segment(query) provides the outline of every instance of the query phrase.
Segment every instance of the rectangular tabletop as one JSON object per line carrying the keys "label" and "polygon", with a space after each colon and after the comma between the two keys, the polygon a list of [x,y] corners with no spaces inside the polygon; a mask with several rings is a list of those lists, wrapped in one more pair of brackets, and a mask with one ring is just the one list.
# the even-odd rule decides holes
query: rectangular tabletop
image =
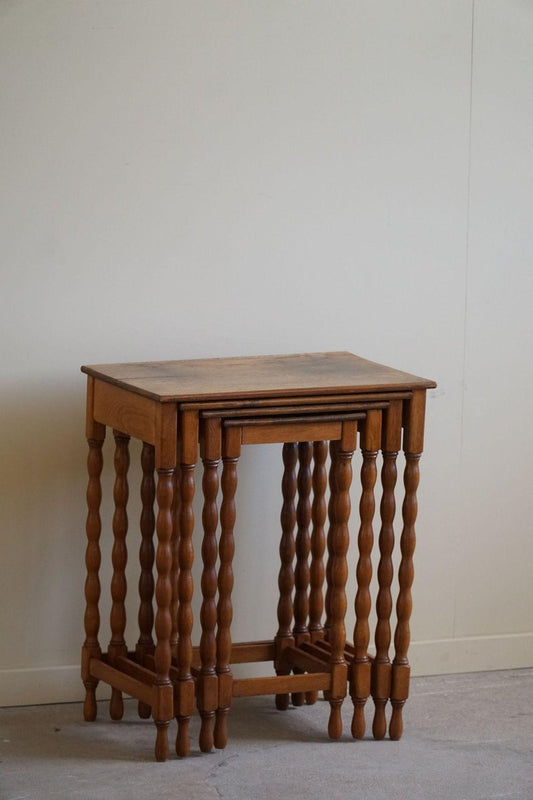
{"label": "rectangular tabletop", "polygon": [[162,402],[196,402],[257,397],[290,397],[337,394],[354,394],[372,391],[394,391],[435,388],[435,382],[375,363],[347,352],[329,352],[286,355],[279,355],[131,363],[83,366],[82,372],[109,383]]}

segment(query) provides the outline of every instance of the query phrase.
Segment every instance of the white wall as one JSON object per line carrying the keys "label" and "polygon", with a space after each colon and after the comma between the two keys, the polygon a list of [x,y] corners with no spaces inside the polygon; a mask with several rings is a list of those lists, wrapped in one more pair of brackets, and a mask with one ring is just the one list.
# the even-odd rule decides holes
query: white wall
{"label": "white wall", "polygon": [[[420,498],[411,656],[415,672],[427,673],[533,665],[532,515],[533,437],[530,425],[532,320],[533,82],[533,5],[521,0],[412,0],[305,2],[130,0],[5,0],[0,4],[1,162],[1,448],[0,704],[81,698],[78,662],[82,638],[85,498],[84,386],[80,363],[343,349],[438,380],[439,387],[430,395]],[[275,630],[279,451],[271,447],[246,450],[240,470],[235,639]],[[130,536],[131,642],[134,636],[137,535]],[[249,566],[263,563],[263,602],[249,602],[258,582]],[[108,536],[104,542],[103,585],[109,584]],[[135,496],[138,471],[133,469],[130,488]],[[132,498],[132,524],[139,510]]]}

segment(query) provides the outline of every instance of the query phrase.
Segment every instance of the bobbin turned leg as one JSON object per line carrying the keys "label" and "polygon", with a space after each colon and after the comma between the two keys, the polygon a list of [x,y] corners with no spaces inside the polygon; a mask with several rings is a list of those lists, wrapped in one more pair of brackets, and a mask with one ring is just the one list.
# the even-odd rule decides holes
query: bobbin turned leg
{"label": "bobbin turned leg", "polygon": [[226,746],[228,737],[227,724],[227,716],[231,704],[233,679],[230,666],[232,644],[231,635],[231,625],[233,614],[231,595],[233,584],[232,562],[235,548],[233,531],[236,517],[235,496],[237,485],[237,466],[240,453],[240,430],[236,427],[225,432],[223,444],[222,499],[220,514],[221,530],[219,550],[220,558],[218,581],[219,598],[217,608],[218,627],[216,640],[218,688],[219,693],[214,734],[215,747],[222,749]]}
{"label": "bobbin turned leg", "polygon": [[173,478],[173,499],[171,511],[173,525],[171,542],[172,556],[171,581],[172,587],[171,613],[172,623],[172,628],[170,640],[171,650],[173,659],[177,659],[178,629],[178,614],[179,600],[178,593],[179,571],[179,513],[180,499],[179,468],[176,468]]}
{"label": "bobbin turned leg", "polygon": [[97,710],[95,691],[99,681],[90,675],[90,658],[101,658],[101,650],[98,639],[100,621],[99,608],[100,589],[99,572],[101,557],[99,542],[101,531],[100,507],[102,494],[100,478],[103,466],[102,447],[105,435],[105,427],[88,419],[88,438],[89,450],[87,464],[89,478],[87,490],[87,499],[88,511],[86,525],[87,545],[85,559],[87,574],[85,585],[86,608],[84,617],[85,639],[82,649],[82,678],[86,691],[83,712],[85,721],[95,721]]}
{"label": "bobbin turned leg", "polygon": [[390,618],[393,605],[391,591],[393,575],[393,566],[392,557],[394,546],[395,487],[397,474],[396,461],[401,442],[402,406],[401,401],[392,401],[384,414],[382,441],[383,462],[381,476],[383,490],[380,507],[381,527],[379,538],[380,559],[378,569],[378,581],[379,587],[376,602],[377,623],[375,633],[376,656],[372,664],[371,675],[371,690],[375,708],[372,730],[374,738],[381,739],[385,736],[387,728],[385,710],[390,694],[391,676],[391,663],[389,657],[389,648],[391,640]]}
{"label": "bobbin turned leg", "polygon": [[364,707],[371,690],[371,664],[368,654],[368,649],[370,634],[368,620],[371,606],[370,583],[372,572],[371,554],[373,543],[373,533],[372,522],[375,508],[374,489],[377,475],[376,466],[377,452],[381,442],[381,413],[377,411],[368,411],[362,434],[362,446],[363,462],[361,470],[362,493],[360,503],[360,526],[358,538],[359,557],[356,571],[357,579],[357,590],[355,604],[356,622],[354,632],[354,657],[351,664],[350,679],[350,692],[354,706],[351,730],[353,738],[363,738],[365,731]]}
{"label": "bobbin turned leg", "polygon": [[[153,570],[155,554],[153,539],[155,527],[154,504],[155,500],[154,463],[154,447],[147,443],[143,443],[141,458],[142,474],[141,492],[142,508],[140,521],[141,541],[139,556],[141,571],[139,582],[139,592],[140,602],[138,620],[140,636],[136,646],[136,655],[138,662],[142,664],[145,655],[152,654],[154,650],[153,631],[154,620],[153,605],[154,587]],[[140,717],[145,719],[150,717],[152,707],[139,700],[138,705],[138,712]]]}
{"label": "bobbin turned leg", "polygon": [[[292,594],[294,587],[294,571],[293,564],[295,553],[294,528],[296,523],[296,513],[294,501],[297,487],[297,481],[295,468],[297,461],[297,445],[291,442],[283,444],[283,455],[284,471],[282,483],[283,504],[281,514],[282,535],[279,548],[281,563],[278,580],[280,595],[277,609],[279,626],[275,639],[276,651],[275,668],[277,675],[286,675],[290,673],[290,668],[283,662],[283,651],[286,647],[295,645],[291,629],[293,614]],[[283,711],[289,707],[289,694],[277,694],[275,702],[278,709]]]}
{"label": "bobbin turned leg", "polygon": [[[299,466],[297,479],[298,499],[296,511],[297,529],[295,544],[296,560],[295,577],[294,622],[293,632],[296,647],[311,640],[308,627],[309,601],[308,595],[310,579],[309,557],[310,551],[310,537],[309,530],[311,519],[311,502],[310,498],[312,482],[311,465],[313,447],[312,442],[299,442],[298,447]],[[292,693],[291,697],[293,705],[300,706],[305,703],[305,692]],[[295,668],[293,673],[297,674],[302,671]]]}
{"label": "bobbin turned leg", "polygon": [[178,726],[176,742],[176,752],[180,757],[189,756],[190,748],[189,723],[194,710],[194,681],[191,673],[192,659],[192,639],[193,617],[191,604],[193,593],[192,569],[194,556],[192,537],[194,528],[194,517],[193,504],[195,487],[194,476],[197,449],[198,419],[195,413],[183,412],[181,422],[181,437],[180,497],[179,520],[180,538],[179,542],[178,615],[178,645],[177,650],[178,678],[174,689],[176,714]]}
{"label": "bobbin turned leg", "polygon": [[401,737],[403,730],[402,712],[409,693],[410,668],[407,654],[410,641],[410,630],[409,623],[412,606],[411,589],[414,575],[413,558],[416,540],[415,527],[417,512],[417,500],[416,493],[419,481],[419,461],[423,448],[424,417],[425,409],[425,390],[413,391],[412,399],[406,402],[404,412],[404,450],[406,462],[404,474],[405,495],[402,507],[403,527],[400,541],[401,559],[399,570],[399,592],[397,600],[397,622],[394,639],[395,645],[395,655],[392,668],[392,677],[391,696],[392,712],[389,728],[390,738],[396,740]]}
{"label": "bobbin turned leg", "polygon": [[168,737],[168,726],[173,714],[173,690],[169,675],[171,660],[170,638],[172,626],[170,607],[172,596],[172,586],[170,576],[172,564],[172,550],[171,546],[172,526],[173,469],[158,468],[157,498],[158,510],[156,527],[158,542],[156,557],[157,579],[155,592],[157,608],[155,620],[155,630],[157,639],[154,656],[156,678],[154,682],[154,702],[152,712],[157,731],[155,749],[156,761],[166,761],[169,752]]}
{"label": "bobbin turned leg", "polygon": [[[113,517],[113,531],[114,539],[112,553],[113,574],[111,584],[112,607],[110,616],[111,638],[108,650],[109,661],[113,665],[119,657],[127,657],[127,647],[124,637],[126,622],[125,600],[127,588],[125,571],[127,562],[127,555],[126,538],[128,527],[127,504],[129,492],[127,477],[129,465],[129,443],[130,437],[117,431],[113,431],[116,445],[114,462],[115,466],[114,500],[115,504],[115,509]],[[113,720],[120,720],[123,715],[123,699],[121,691],[113,687],[110,702],[110,715]]]}
{"label": "bobbin turned leg", "polygon": [[[325,530],[326,510],[325,494],[327,486],[327,471],[325,466],[328,450],[328,441],[318,441],[313,443],[313,465],[312,483],[313,497],[311,513],[312,522],[309,609],[309,629],[310,641],[314,642],[324,637],[324,631],[322,625],[322,616],[324,608],[323,588],[325,576],[324,555],[326,544]],[[317,701],[318,692],[306,692],[306,704],[312,704]]]}
{"label": "bobbin turned leg", "polygon": [[330,466],[328,478],[328,482],[330,493],[327,509],[328,529],[326,540],[327,551],[328,555],[325,572],[326,582],[326,588],[324,606],[325,613],[324,630],[324,636],[328,643],[330,639],[331,617],[331,560],[329,556],[331,548],[331,536],[334,529],[334,511],[335,489],[335,472],[332,468],[335,452],[338,444],[334,441],[329,441]]}
{"label": "bobbin turned leg", "polygon": [[342,733],[341,705],[346,694],[347,674],[347,666],[344,655],[346,641],[345,618],[347,601],[345,589],[348,571],[346,558],[349,544],[349,536],[348,523],[351,503],[349,494],[352,476],[352,468],[351,461],[356,442],[357,423],[343,423],[341,442],[335,442],[331,450],[332,458],[331,469],[333,473],[332,482],[333,497],[331,502],[332,522],[328,538],[330,591],[329,600],[330,619],[329,640],[331,647],[330,663],[331,667],[331,684],[327,695],[330,705],[328,732],[331,739],[339,739]]}
{"label": "bobbin turned leg", "polygon": [[200,650],[201,666],[197,681],[197,704],[201,719],[201,727],[199,741],[201,752],[210,752],[214,745],[213,733],[216,710],[218,706],[218,680],[216,672],[216,641],[215,632],[217,620],[217,610],[215,600],[217,588],[217,534],[218,516],[217,497],[219,484],[218,471],[221,445],[220,420],[216,419],[204,420],[201,450],[204,471],[202,484],[204,499],[202,518],[204,532],[202,544],[202,553],[203,567],[201,585],[203,599],[200,614],[202,631],[200,642]]}

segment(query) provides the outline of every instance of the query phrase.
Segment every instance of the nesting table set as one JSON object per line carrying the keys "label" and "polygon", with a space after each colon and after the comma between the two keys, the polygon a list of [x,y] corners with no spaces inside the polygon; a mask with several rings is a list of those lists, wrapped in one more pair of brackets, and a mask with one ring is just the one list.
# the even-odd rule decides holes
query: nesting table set
{"label": "nesting table set", "polygon": [[[85,599],[85,640],[82,650],[82,677],[86,692],[84,718],[96,719],[96,687],[100,680],[111,686],[110,717],[122,718],[124,693],[138,699],[140,717],[153,717],[156,727],[155,758],[162,762],[169,756],[168,727],[174,716],[177,721],[176,753],[186,757],[190,750],[189,722],[197,706],[201,719],[199,746],[203,752],[225,747],[228,737],[227,716],[234,697],[273,694],[278,709],[314,702],[320,690],[330,703],[328,734],[335,740],[342,734],[341,706],[348,691],[353,703],[352,736],[362,738],[365,732],[365,702],[372,695],[374,705],[373,736],[382,739],[387,731],[386,704],[392,704],[388,735],[397,740],[402,734],[402,709],[410,691],[408,653],[420,455],[422,455],[426,391],[436,383],[343,352],[82,366],[87,376],[88,500]],[[232,588],[239,575],[233,575],[232,560],[240,535],[236,510],[237,466],[243,444],[282,443],[281,538],[271,545],[280,549],[276,635],[268,641],[232,642]],[[125,641],[129,442],[131,436],[143,442],[140,527],[139,637],[132,651]],[[110,629],[111,639],[105,653],[99,643],[101,499],[102,448],[107,426],[115,438],[115,465]],[[352,454],[359,447],[362,453],[353,640],[347,641],[345,626]],[[379,450],[382,487],[378,544],[375,655],[369,655],[375,500]],[[398,452],[403,449],[405,458],[399,569],[393,598],[394,518]],[[192,570],[195,549],[202,553],[200,647],[193,647]],[[272,661],[276,675],[235,679],[231,664]],[[199,457],[203,463],[202,534],[194,530],[195,467]],[[393,655],[391,650],[393,601],[396,605]]]}

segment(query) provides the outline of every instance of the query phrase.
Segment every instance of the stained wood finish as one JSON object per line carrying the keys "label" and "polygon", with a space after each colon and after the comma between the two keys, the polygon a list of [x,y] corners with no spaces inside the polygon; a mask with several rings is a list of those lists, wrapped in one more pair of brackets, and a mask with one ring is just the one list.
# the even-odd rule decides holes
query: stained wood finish
{"label": "stained wood finish", "polygon": [[371,557],[373,542],[373,530],[372,523],[375,509],[374,488],[377,476],[376,459],[381,437],[381,411],[372,411],[368,413],[362,435],[362,448],[363,462],[361,470],[362,493],[359,507],[361,520],[358,538],[359,557],[356,571],[358,587],[355,602],[356,622],[354,632],[354,642],[355,654],[351,664],[350,691],[354,706],[351,730],[353,738],[363,738],[365,730],[364,708],[371,689],[371,664],[368,655],[368,648],[370,633],[368,620],[371,607],[370,584],[372,573]]}
{"label": "stained wood finish", "polygon": [[379,587],[376,602],[377,621],[375,635],[376,656],[372,666],[372,684],[371,688],[375,709],[372,729],[374,738],[381,739],[385,736],[387,727],[385,712],[386,705],[390,695],[391,673],[391,665],[389,657],[389,648],[391,640],[390,618],[393,606],[391,588],[393,577],[393,563],[392,558],[394,547],[395,488],[397,477],[396,459],[401,445],[402,403],[398,401],[391,403],[384,415],[382,442],[383,461],[381,473],[382,497],[380,505],[381,527],[379,537],[380,560],[378,567],[378,581]]}
{"label": "stained wood finish", "polygon": [[[112,607],[110,616],[111,638],[108,651],[111,664],[117,658],[127,654],[127,648],[124,637],[126,622],[125,600],[127,588],[125,571],[127,562],[126,536],[128,528],[127,503],[129,492],[127,476],[130,461],[129,456],[129,436],[114,430],[115,448],[114,464],[115,468],[114,498],[115,508],[113,518],[113,533],[114,539],[112,553],[113,574],[111,584]],[[113,720],[120,720],[123,715],[123,699],[120,691],[113,687],[110,702],[110,715]]]}
{"label": "stained wood finish", "polygon": [[[310,640],[310,636],[308,627],[310,570],[309,564],[310,546],[311,502],[312,475],[311,466],[313,447],[312,442],[299,442],[298,449],[299,466],[297,479],[298,499],[296,511],[297,529],[295,544],[296,558],[295,577],[294,620],[293,634],[297,645]],[[293,693],[291,697],[293,705],[300,706],[305,703],[305,693]]]}
{"label": "stained wood finish", "polygon": [[176,744],[176,751],[179,756],[188,756],[190,749],[189,722],[194,710],[194,683],[192,673],[192,638],[193,617],[191,604],[193,593],[193,584],[192,571],[194,552],[192,539],[194,528],[194,513],[193,504],[195,489],[194,472],[196,461],[198,434],[198,420],[194,412],[182,415],[180,430],[181,440],[180,493],[179,529],[180,527],[178,592],[179,598],[178,621],[178,678],[175,685],[175,708],[178,725]]}
{"label": "stained wood finish", "polygon": [[170,639],[172,624],[170,609],[172,598],[171,570],[172,566],[172,549],[171,545],[173,522],[171,513],[173,493],[173,470],[158,468],[157,494],[158,510],[156,526],[158,543],[156,556],[157,578],[155,591],[157,606],[155,621],[156,644],[154,658],[156,675],[155,680],[156,695],[153,715],[157,730],[155,750],[156,761],[164,761],[168,756],[169,751],[168,740],[168,726],[173,714],[172,689],[169,674],[171,663],[171,652]]}
{"label": "stained wood finish", "polygon": [[198,707],[201,717],[200,746],[201,752],[210,752],[214,746],[213,732],[216,710],[218,706],[218,681],[216,673],[216,640],[215,633],[217,618],[217,610],[215,599],[217,588],[217,571],[216,566],[218,550],[216,533],[218,522],[217,494],[219,485],[218,472],[219,459],[203,458],[203,484],[204,502],[202,518],[204,532],[202,546],[203,568],[201,586],[203,599],[200,615],[202,631],[200,645],[201,668],[197,683]]}
{"label": "stained wood finish", "polygon": [[83,366],[83,372],[112,384],[164,402],[174,402],[275,397],[286,398],[302,395],[306,396],[402,390],[435,387],[435,383],[367,360],[347,352],[331,352],[235,358],[228,358]]}
{"label": "stained wood finish", "polygon": [[193,500],[194,496],[194,464],[182,464],[180,470],[180,507],[179,580],[178,641],[178,660],[179,680],[177,688],[177,711],[178,731],[176,743],[177,755],[187,756],[190,750],[189,729],[189,721],[194,709],[194,686],[191,673],[192,653],[192,642],[191,637],[193,622],[191,603],[193,594],[192,568],[194,556],[192,537],[194,526]]}
{"label": "stained wood finish", "polygon": [[351,505],[349,492],[352,478],[352,469],[351,462],[353,451],[343,451],[339,442],[332,447],[332,462],[331,469],[333,474],[332,487],[333,494],[332,507],[333,522],[328,543],[330,571],[330,619],[329,640],[331,647],[331,682],[328,692],[328,698],[330,705],[330,716],[328,726],[328,733],[331,739],[339,739],[342,733],[341,707],[346,691],[347,667],[344,655],[346,633],[344,620],[346,611],[346,585],[348,570],[346,557],[349,543],[348,523]]}
{"label": "stained wood finish", "polygon": [[[142,508],[140,521],[141,541],[139,556],[141,571],[139,582],[139,590],[140,602],[138,620],[140,636],[136,646],[136,652],[137,658],[142,665],[145,655],[153,652],[154,646],[153,635],[154,615],[153,611],[154,583],[153,572],[155,553],[153,540],[155,528],[154,504],[155,499],[154,462],[154,447],[144,442],[141,455],[142,474],[141,491]],[[152,708],[139,700],[138,711],[140,718],[149,718]]]}
{"label": "stained wood finish", "polygon": [[179,512],[180,500],[179,477],[179,469],[177,468],[174,473],[173,478],[173,498],[171,510],[173,528],[171,541],[172,555],[171,581],[172,587],[171,613],[172,623],[170,642],[173,659],[177,657],[178,630],[177,625],[179,602],[178,592],[179,570]]}
{"label": "stained wood finish", "polygon": [[84,617],[85,639],[82,651],[82,678],[86,689],[83,713],[86,721],[95,721],[97,713],[95,691],[99,680],[91,675],[89,667],[90,659],[100,659],[101,653],[98,637],[100,623],[99,604],[101,589],[99,577],[101,558],[100,546],[101,524],[100,509],[102,493],[100,480],[103,466],[102,450],[104,435],[100,438],[88,438],[89,450],[87,461],[88,476],[87,499],[88,510],[86,522],[86,530],[87,542],[85,560],[87,574],[85,584],[86,609]]}
{"label": "stained wood finish", "polygon": [[[312,485],[313,497],[311,513],[312,521],[309,608],[309,632],[311,642],[323,637],[322,616],[324,608],[323,591],[325,577],[324,556],[326,544],[325,525],[327,510],[325,499],[325,494],[327,486],[327,477],[326,462],[328,451],[328,441],[316,441],[313,445],[313,466]],[[306,701],[309,705],[317,701],[317,693],[306,693]]]}
{"label": "stained wood finish", "polygon": [[[310,702],[321,688],[331,704],[328,731],[335,738],[341,735],[340,709],[350,673],[350,691],[356,705],[354,731],[359,736],[358,707],[364,705],[370,686],[376,703],[375,736],[382,737],[387,692],[394,707],[389,730],[392,739],[401,735],[401,710],[408,694],[409,668],[407,658],[419,457],[422,450],[425,392],[436,384],[341,352],[284,356],[83,367],[88,376],[86,432],[89,441],[85,642],[82,651],[82,677],[86,686],[85,718],[96,716],[95,687],[101,679],[113,688],[112,714],[119,717],[118,700],[124,691],[138,698],[144,716],[150,708],[157,727],[156,759],[168,757],[168,723],[174,714],[178,721],[177,754],[189,754],[189,721],[194,709],[195,681],[202,720],[201,748],[223,747],[227,740],[226,716],[233,697],[275,693],[279,707],[286,707],[291,691],[295,697],[304,693]],[[241,444],[285,441],[278,632],[273,641],[231,644],[231,635],[236,473]],[[139,639],[135,654],[127,654],[124,638],[125,559],[127,468],[118,468],[115,488],[113,621],[109,655],[101,655],[99,644],[99,567],[101,447],[107,424],[121,437],[136,436],[152,449],[153,460],[143,466],[143,513],[141,520]],[[345,642],[346,581],[351,465],[358,419],[364,428],[363,494],[370,492],[369,463],[380,446],[384,449],[382,515],[375,659],[367,657],[369,557],[368,532],[362,536],[355,644]],[[390,443],[387,425],[402,404],[406,465],[394,663],[389,664],[390,626],[390,568],[394,457],[399,445]],[[202,635],[201,648],[192,648],[192,595],[194,470],[199,441],[205,466]],[[153,531],[153,476],[154,466],[158,473],[155,645],[151,641],[150,603],[153,556],[149,544]],[[229,664],[274,659],[277,677],[233,680]],[[216,500],[214,464],[221,456],[224,462],[219,571],[216,566]],[[326,474],[326,440],[332,440],[327,570],[323,569]],[[299,480],[296,476],[296,442],[314,444],[313,503],[309,508],[310,464],[301,452]],[[387,416],[383,439],[372,443],[370,433],[382,411]],[[325,621],[321,630],[324,570],[326,574]],[[367,507],[360,527],[372,523]],[[294,498],[300,481],[298,510]],[[291,598],[296,583],[295,610]],[[297,548],[296,575],[292,566]],[[296,515],[299,531],[294,541]],[[313,526],[309,541],[309,515]]]}
{"label": "stained wood finish", "polygon": [[392,670],[391,702],[392,712],[389,728],[390,739],[398,740],[403,732],[403,708],[408,697],[409,690],[410,668],[407,654],[410,641],[410,628],[409,624],[412,607],[411,588],[414,576],[413,558],[416,541],[415,525],[418,507],[416,494],[419,482],[419,462],[423,448],[425,392],[415,392],[411,401],[405,403],[404,432],[404,450],[406,463],[404,473],[405,494],[402,506],[403,527],[400,540],[401,558],[398,576],[399,588],[396,608],[397,622],[394,639],[395,653]]}
{"label": "stained wood finish", "polygon": [[329,641],[331,622],[331,570],[332,564],[329,556],[331,548],[331,538],[335,523],[334,511],[335,485],[335,472],[333,469],[334,456],[336,448],[338,447],[337,442],[331,441],[329,445],[330,465],[328,479],[330,493],[327,511],[328,523],[328,529],[326,541],[328,556],[326,566],[325,620],[324,625],[324,632],[325,638]]}
{"label": "stained wood finish", "polygon": [[218,575],[218,594],[217,616],[218,624],[216,642],[217,661],[216,666],[219,694],[214,733],[214,745],[221,750],[226,747],[228,737],[227,719],[232,697],[232,675],[230,665],[232,654],[231,625],[233,614],[231,596],[234,580],[232,564],[235,549],[234,530],[236,515],[235,497],[237,486],[237,467],[240,450],[239,438],[230,433],[225,439],[224,446],[222,480],[222,502],[220,512],[221,533],[219,549],[220,563]]}
{"label": "stained wood finish", "polygon": [[[294,645],[294,638],[292,634],[291,625],[293,617],[293,607],[292,594],[294,587],[294,572],[293,563],[295,555],[295,549],[294,530],[296,523],[295,497],[297,489],[296,467],[298,454],[297,445],[291,442],[283,445],[283,458],[284,470],[282,485],[283,504],[281,514],[281,520],[282,534],[279,548],[281,563],[278,580],[278,585],[280,593],[277,612],[279,625],[276,637],[276,661],[275,666],[277,675],[286,675],[290,671],[282,657],[284,647]],[[287,709],[289,704],[289,694],[277,694],[276,699],[276,707],[280,710]]]}

